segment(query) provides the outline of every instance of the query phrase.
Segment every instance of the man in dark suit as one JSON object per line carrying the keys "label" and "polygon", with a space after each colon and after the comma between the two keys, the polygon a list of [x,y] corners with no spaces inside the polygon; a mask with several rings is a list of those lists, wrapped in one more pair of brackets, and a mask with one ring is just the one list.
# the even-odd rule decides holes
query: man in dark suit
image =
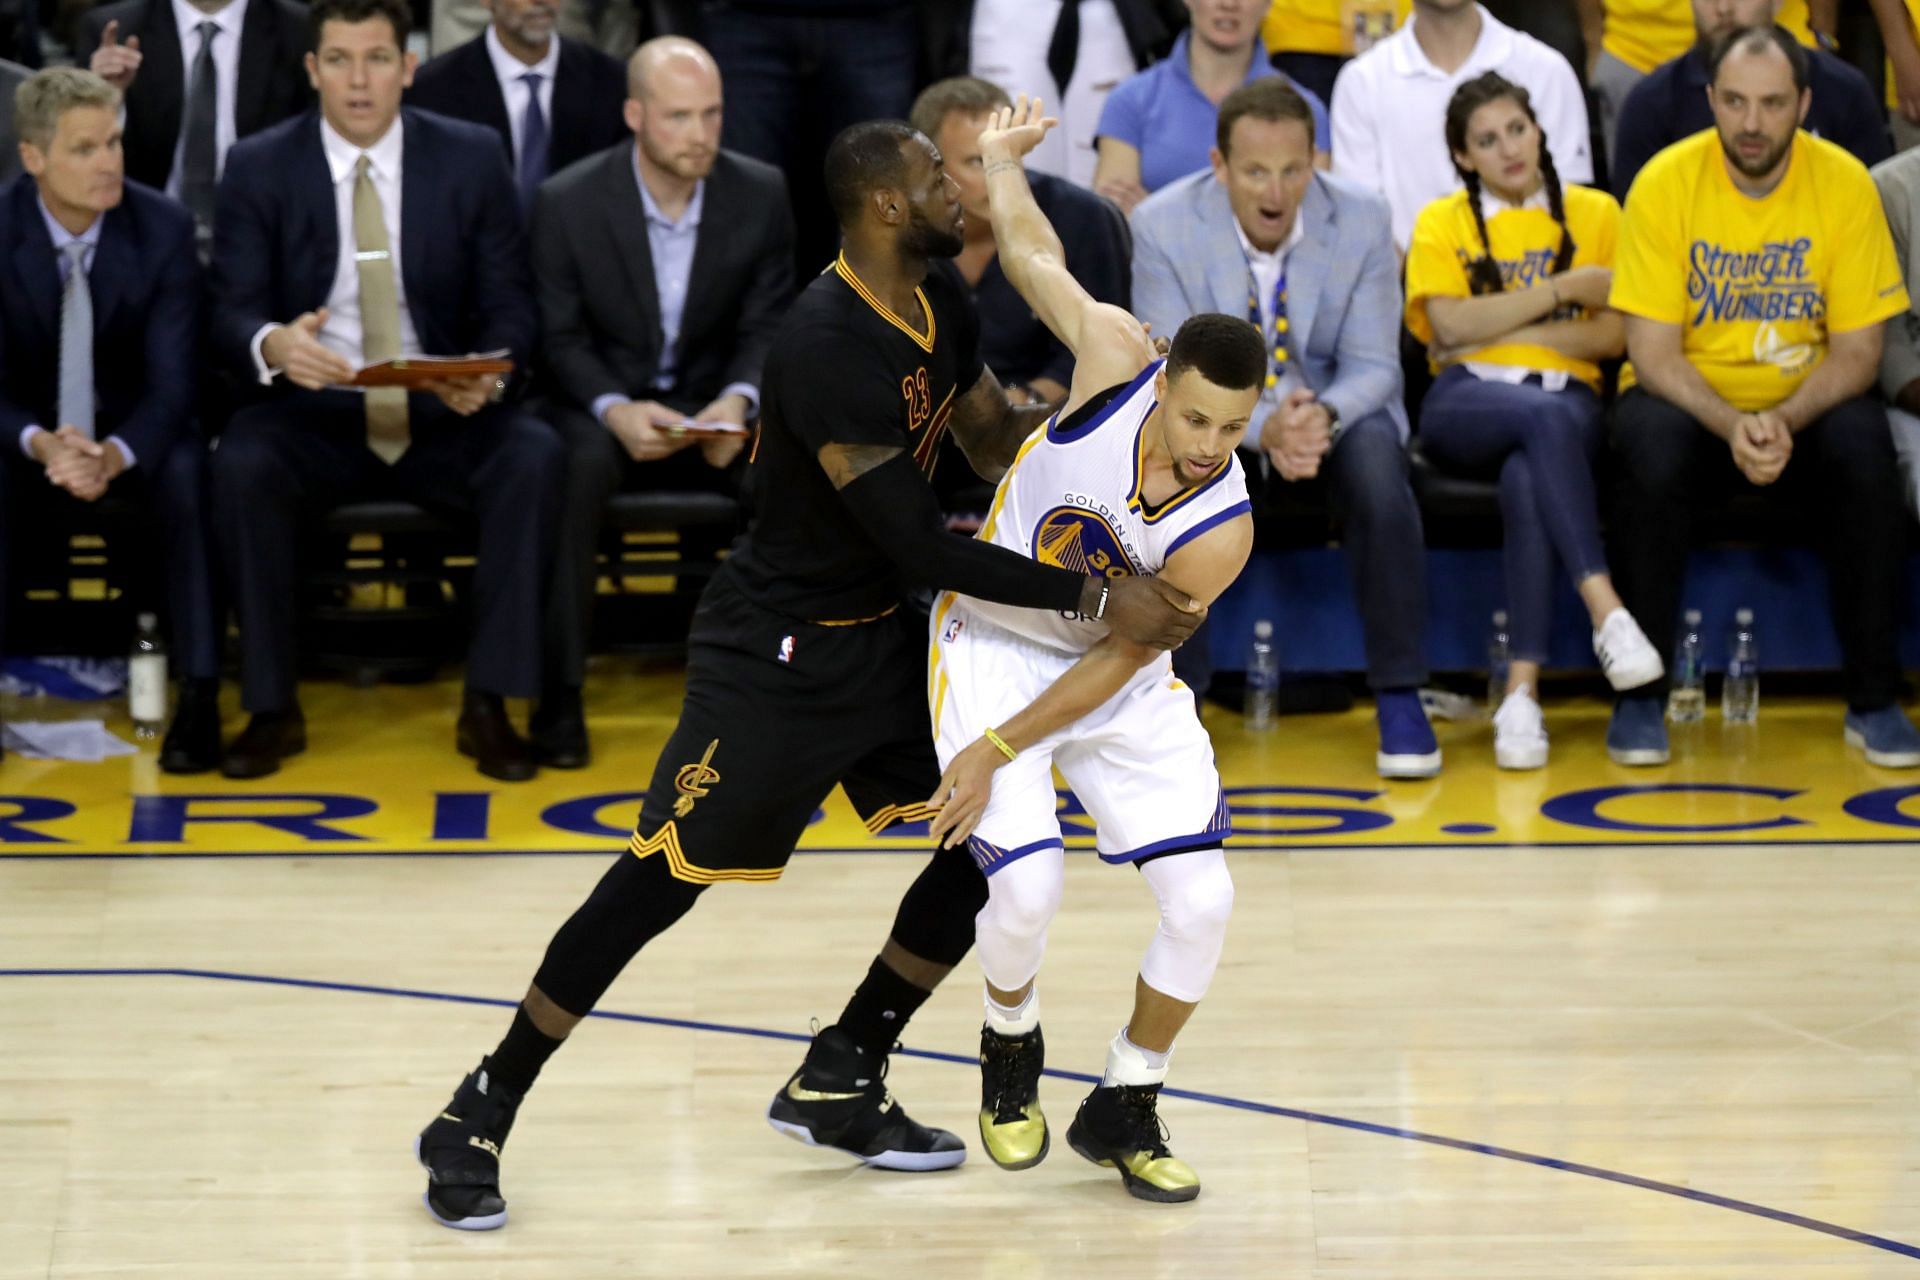
{"label": "man in dark suit", "polygon": [[[162,746],[161,766],[172,773],[210,770],[219,758],[218,643],[204,499],[205,447],[192,418],[201,279],[186,210],[150,189],[123,179],[117,92],[91,72],[59,67],[35,74],[19,93],[20,152],[27,172],[0,192],[0,443],[6,556],[61,553],[54,545],[84,502],[146,507],[161,528],[175,662],[184,676],[180,710]],[[0,610],[7,600],[6,576],[0,572]]]}
{"label": "man in dark suit", "polygon": [[556,0],[489,0],[493,21],[482,35],[428,61],[419,70],[407,95],[407,104],[493,128],[507,144],[524,205],[529,206],[541,181],[578,160],[623,140],[622,103],[626,95],[626,72],[618,60],[582,42],[555,34]]}
{"label": "man in dark suit", "polygon": [[473,590],[474,633],[456,741],[487,776],[518,782],[536,771],[530,748],[507,720],[502,696],[530,696],[538,690],[540,619],[563,473],[560,442],[544,423],[497,401],[507,382],[487,376],[443,379],[416,393],[346,388],[357,367],[396,357],[506,349],[524,369],[537,328],[513,183],[497,138],[478,126],[400,107],[414,59],[404,52],[410,14],[402,0],[314,0],[315,49],[306,62],[320,107],[236,146],[221,189],[215,259],[213,340],[220,354],[281,393],[233,417],[214,459],[215,515],[241,627],[244,704],[254,717],[222,761],[228,777],[263,777],[306,744],[296,695],[297,537],[303,520],[352,498],[389,493],[477,518],[479,563]]}
{"label": "man in dark suit", "polygon": [[625,118],[633,139],[572,166],[542,187],[535,208],[533,239],[535,286],[543,318],[543,356],[555,388],[549,417],[568,444],[568,478],[549,614],[546,684],[533,723],[533,741],[542,763],[577,768],[589,759],[581,697],[595,583],[595,556],[606,500],[624,484],[650,488],[732,489],[729,469],[745,440],[678,434],[686,418],[744,426],[757,417],[760,370],[781,313],[792,295],[793,226],[783,177],[774,167],[720,148],[723,85],[707,51],[684,37],[662,37],[641,46],[630,62]]}
{"label": "man in dark suit", "polygon": [[312,101],[301,59],[307,47],[306,6],[291,0],[116,0],[86,13],[75,48],[76,61],[101,75],[125,96],[127,176],[182,200],[194,214],[203,245],[211,227],[218,179],[231,144],[306,109]]}

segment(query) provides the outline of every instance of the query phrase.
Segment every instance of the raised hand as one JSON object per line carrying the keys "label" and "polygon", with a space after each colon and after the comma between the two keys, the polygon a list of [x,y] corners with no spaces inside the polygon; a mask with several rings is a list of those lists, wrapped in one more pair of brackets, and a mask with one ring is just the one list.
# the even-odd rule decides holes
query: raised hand
{"label": "raised hand", "polygon": [[984,160],[990,165],[996,160],[1017,162],[1037,146],[1049,130],[1058,124],[1057,118],[1043,116],[1041,100],[1020,95],[1012,108],[996,108],[989,116],[987,126],[978,137]]}
{"label": "raised hand", "polygon": [[141,66],[142,56],[137,35],[129,37],[124,44],[118,40],[119,24],[118,18],[108,21],[103,31],[100,45],[91,55],[89,69],[124,94],[132,84]]}

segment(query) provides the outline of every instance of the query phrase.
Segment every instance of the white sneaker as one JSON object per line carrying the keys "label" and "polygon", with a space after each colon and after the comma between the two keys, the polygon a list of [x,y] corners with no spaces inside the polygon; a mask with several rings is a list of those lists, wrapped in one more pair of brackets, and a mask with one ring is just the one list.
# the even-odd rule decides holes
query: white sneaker
{"label": "white sneaker", "polygon": [[1547,763],[1549,745],[1541,708],[1526,685],[1506,695],[1494,716],[1496,762],[1499,768],[1510,770],[1532,770],[1544,767]]}
{"label": "white sneaker", "polygon": [[1606,616],[1600,628],[1593,633],[1593,648],[1602,670],[1615,690],[1624,692],[1656,681],[1664,672],[1664,662],[1633,617],[1623,608],[1617,608]]}

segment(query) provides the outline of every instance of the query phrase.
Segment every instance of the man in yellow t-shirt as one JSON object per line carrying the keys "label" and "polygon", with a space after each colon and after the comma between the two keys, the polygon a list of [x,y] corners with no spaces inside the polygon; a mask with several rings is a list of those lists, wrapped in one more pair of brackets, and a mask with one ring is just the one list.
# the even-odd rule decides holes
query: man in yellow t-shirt
{"label": "man in yellow t-shirt", "polygon": [[[1716,127],[1663,150],[1640,174],[1626,205],[1609,304],[1626,317],[1629,359],[1612,434],[1622,478],[1613,562],[1622,599],[1651,636],[1673,635],[1693,511],[1705,501],[1739,490],[1779,495],[1804,504],[1806,527],[1818,529],[1828,552],[1847,694],[1846,738],[1882,767],[1920,767],[1920,735],[1895,705],[1899,682],[1896,630],[1904,531],[1894,452],[1883,406],[1873,395],[1886,320],[1907,310],[1908,297],[1875,186],[1864,167],[1845,152],[1798,129],[1810,102],[1807,52],[1778,27],[1749,28],[1723,37],[1709,53],[1709,91]],[[1608,753],[1621,764],[1663,763],[1668,751],[1659,698],[1637,690],[1616,702]]]}
{"label": "man in yellow t-shirt", "polygon": [[1869,0],[1887,52],[1885,103],[1889,109],[1895,150],[1902,151],[1920,144],[1920,0]]}
{"label": "man in yellow t-shirt", "polygon": [[1261,28],[1262,43],[1271,52],[1273,64],[1298,83],[1304,85],[1330,104],[1339,67],[1399,27],[1411,10],[1412,0],[1273,0]]}

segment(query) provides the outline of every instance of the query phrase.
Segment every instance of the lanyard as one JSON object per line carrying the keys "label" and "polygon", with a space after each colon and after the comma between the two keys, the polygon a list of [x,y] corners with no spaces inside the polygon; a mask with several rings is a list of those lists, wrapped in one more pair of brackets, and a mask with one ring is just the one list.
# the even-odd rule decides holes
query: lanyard
{"label": "lanyard", "polygon": [[[1287,314],[1287,271],[1284,263],[1274,286],[1271,309],[1274,319],[1271,338],[1272,352],[1272,365],[1264,383],[1267,388],[1273,388],[1286,373],[1290,357],[1287,344],[1289,329]],[[1266,330],[1257,295],[1257,285],[1250,266],[1248,304],[1250,322],[1266,336]]]}

